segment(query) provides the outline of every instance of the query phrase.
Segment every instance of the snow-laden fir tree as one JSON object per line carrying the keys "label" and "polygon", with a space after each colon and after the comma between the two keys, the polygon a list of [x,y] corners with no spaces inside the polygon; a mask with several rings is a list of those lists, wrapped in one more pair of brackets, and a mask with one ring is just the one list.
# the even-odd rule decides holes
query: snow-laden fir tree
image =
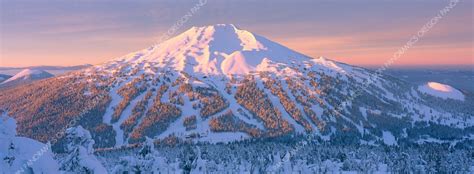
{"label": "snow-laden fir tree", "polygon": [[65,150],[68,155],[60,162],[61,165],[60,170],[64,171],[67,173],[107,173],[106,169],[102,165],[99,160],[95,157],[93,148],[94,142],[89,132],[80,126],[66,129],[66,146]]}
{"label": "snow-laden fir tree", "polygon": [[197,158],[193,163],[194,168],[192,169],[190,173],[193,174],[208,173],[207,168],[207,160],[203,159],[202,160],[202,155],[201,150],[198,146],[197,149]]}
{"label": "snow-laden fir tree", "polygon": [[114,168],[112,173],[169,173],[173,173],[177,170],[166,163],[166,160],[160,156],[154,145],[154,141],[146,136],[146,141],[142,145],[141,149],[139,149],[136,153],[131,156],[122,157],[118,165]]}

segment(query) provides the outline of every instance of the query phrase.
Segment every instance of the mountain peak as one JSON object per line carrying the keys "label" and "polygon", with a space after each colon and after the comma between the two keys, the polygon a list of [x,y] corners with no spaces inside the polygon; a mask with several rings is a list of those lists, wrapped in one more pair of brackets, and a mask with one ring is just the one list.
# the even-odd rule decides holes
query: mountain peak
{"label": "mountain peak", "polygon": [[252,71],[269,70],[267,66],[273,66],[277,63],[289,64],[294,61],[300,62],[309,60],[307,56],[296,52],[288,48],[249,31],[240,29],[232,24],[218,24],[200,27],[193,27],[186,31],[162,43],[141,51],[135,52],[115,60],[114,62],[121,62],[129,64],[138,64],[146,62],[152,62],[160,64],[159,67],[166,67],[180,71],[184,71],[193,74],[212,74],[217,75],[242,74],[246,74]]}
{"label": "mountain peak", "polygon": [[197,30],[212,30],[217,31],[215,30],[223,31],[234,32],[238,30],[240,30],[233,24],[214,24],[214,25],[196,26],[194,26],[185,31],[184,33],[191,32],[193,32]]}
{"label": "mountain peak", "polygon": [[240,30],[233,24],[213,24],[215,25],[210,25],[199,27],[195,26],[191,28],[211,28],[215,30],[234,30],[232,31]]}
{"label": "mountain peak", "polygon": [[199,43],[208,44],[212,53],[215,51],[230,54],[235,51],[242,50],[257,50],[266,49],[263,45],[259,40],[256,35],[246,30],[239,29],[232,24],[215,24],[217,25],[212,25],[200,27],[193,27],[177,37],[177,38],[182,39],[196,40]]}

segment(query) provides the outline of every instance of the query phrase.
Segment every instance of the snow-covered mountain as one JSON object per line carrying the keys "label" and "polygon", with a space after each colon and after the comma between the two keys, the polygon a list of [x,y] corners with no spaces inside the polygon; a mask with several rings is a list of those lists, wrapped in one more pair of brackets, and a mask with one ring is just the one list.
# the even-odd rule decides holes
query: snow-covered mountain
{"label": "snow-covered mountain", "polygon": [[[427,95],[408,83],[389,76],[376,77],[374,83],[368,82],[374,72],[321,57],[311,58],[258,35],[231,25],[220,24],[202,27],[194,27],[179,35],[162,43],[80,71],[37,82],[31,85],[0,91],[0,109],[8,110],[10,115],[17,119],[19,134],[47,142],[51,135],[74,119],[78,119],[78,124],[90,131],[96,148],[107,148],[142,142],[148,137],[165,141],[173,138],[195,142],[223,142],[302,134],[310,134],[324,140],[351,143],[396,145],[402,142],[420,142],[436,140],[442,142],[462,141],[474,138],[474,112],[471,106],[474,102],[473,94],[464,94],[465,100],[444,99]],[[349,97],[355,93],[359,96],[354,99]]]}
{"label": "snow-covered mountain", "polygon": [[205,27],[194,27],[179,35],[161,44],[115,59],[111,62],[107,63],[107,66],[125,64],[154,64],[158,68],[162,67],[197,75],[215,75],[213,76],[236,74],[247,74],[253,71],[268,71],[278,67],[275,63],[281,63],[288,66],[292,62],[297,62],[310,61],[310,58],[264,38],[247,31],[238,29],[233,25],[222,25],[224,24]]}
{"label": "snow-covered mountain", "polygon": [[40,70],[25,69],[20,72],[9,78],[1,83],[0,84],[4,86],[9,85],[9,86],[14,85],[31,82],[37,80],[53,77],[54,75],[51,74],[45,71],[41,70]]}
{"label": "snow-covered mountain", "polygon": [[436,96],[441,98],[445,99],[449,98],[459,100],[464,100],[464,95],[458,90],[448,85],[436,82],[429,82],[424,85],[423,85],[418,88],[420,91],[430,95]]}

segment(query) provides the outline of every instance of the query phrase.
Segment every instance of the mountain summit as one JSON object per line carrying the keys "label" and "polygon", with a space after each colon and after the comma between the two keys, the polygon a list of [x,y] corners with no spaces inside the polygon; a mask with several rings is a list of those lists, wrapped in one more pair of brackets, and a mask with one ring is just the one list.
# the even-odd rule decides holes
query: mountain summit
{"label": "mountain summit", "polygon": [[265,70],[270,66],[266,63],[289,63],[292,61],[298,61],[302,60],[309,61],[310,58],[269,40],[245,30],[241,30],[231,24],[218,24],[204,27],[194,27],[177,36],[158,45],[117,59],[128,63],[149,62],[157,63],[161,66],[166,66],[176,70],[196,74],[226,74],[246,74],[252,71],[258,71]]}
{"label": "mountain summit", "polygon": [[[257,35],[230,25],[219,24],[205,27],[194,27],[181,34],[158,45],[114,59],[103,64],[28,85],[0,91],[0,110],[6,110],[10,116],[15,117],[18,123],[18,133],[44,142],[48,141],[50,136],[64,128],[73,119],[80,118],[77,124],[90,131],[96,148],[118,147],[145,141],[147,136],[156,140],[206,142],[224,142],[292,135],[308,135],[317,137],[322,140],[343,143],[396,145],[403,142],[446,141],[462,141],[473,133],[474,119],[472,112],[473,95],[466,93],[464,101],[436,97],[417,90],[417,86],[390,76],[381,75],[372,83],[367,82],[373,71],[333,61],[323,57],[311,58]],[[352,99],[355,92],[358,97]]]}

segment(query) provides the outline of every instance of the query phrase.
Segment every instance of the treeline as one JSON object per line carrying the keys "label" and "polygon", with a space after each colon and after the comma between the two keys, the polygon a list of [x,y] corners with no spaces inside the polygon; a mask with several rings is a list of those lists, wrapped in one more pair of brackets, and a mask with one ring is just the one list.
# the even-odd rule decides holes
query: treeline
{"label": "treeline", "polygon": [[280,81],[270,78],[266,78],[263,83],[265,87],[266,88],[270,90],[272,94],[278,97],[280,102],[283,106],[286,111],[298,124],[302,125],[307,132],[311,132],[312,131],[312,127],[311,126],[306,119],[302,118],[304,117],[301,111],[298,107],[297,109],[296,103],[292,100],[291,100],[286,91],[285,92]]}
{"label": "treeline", "polygon": [[143,73],[140,77],[133,79],[133,80],[122,87],[117,91],[118,94],[123,97],[122,101],[116,106],[114,108],[114,114],[113,112],[111,123],[114,123],[118,121],[124,109],[129,105],[131,101],[135,98],[141,93],[145,91],[146,91],[147,87],[144,74]]}
{"label": "treeline", "polygon": [[262,131],[254,126],[243,121],[236,117],[232,112],[232,111],[228,110],[223,114],[217,117],[212,118],[209,123],[209,124],[211,131],[218,132],[243,132],[253,137],[258,137],[262,136]]}
{"label": "treeline", "polygon": [[134,127],[138,124],[140,120],[145,114],[146,113],[149,101],[151,98],[153,94],[154,88],[153,88],[146,93],[144,98],[137,103],[134,107],[132,111],[132,115],[127,118],[120,126],[121,128],[124,132],[124,137],[128,137],[128,135],[132,132]]}
{"label": "treeline", "polygon": [[162,84],[158,90],[155,98],[153,104],[146,114],[146,115],[136,129],[134,129],[130,136],[129,142],[132,143],[139,142],[143,141],[145,136],[152,137],[161,133],[166,130],[170,123],[171,123],[181,116],[182,112],[179,108],[172,104],[160,101],[163,95],[170,87],[166,84]]}
{"label": "treeline", "polygon": [[235,97],[238,103],[249,111],[259,120],[263,122],[265,127],[267,130],[266,134],[270,136],[277,136],[287,134],[293,132],[294,128],[285,120],[283,119],[279,110],[273,106],[271,102],[264,92],[258,88],[256,83],[252,76],[245,78],[238,88],[236,92]]}

